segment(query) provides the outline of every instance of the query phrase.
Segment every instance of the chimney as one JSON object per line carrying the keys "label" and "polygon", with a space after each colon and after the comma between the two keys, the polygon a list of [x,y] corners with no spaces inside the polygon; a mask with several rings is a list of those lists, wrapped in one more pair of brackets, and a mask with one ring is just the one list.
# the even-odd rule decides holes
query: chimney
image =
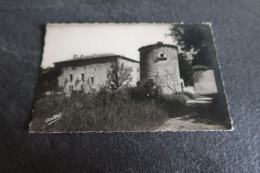
{"label": "chimney", "polygon": [[73,58],[74,56],[74,59],[76,59],[78,58],[78,55],[74,54]]}
{"label": "chimney", "polygon": [[155,44],[159,45],[163,45],[163,42],[159,41]]}

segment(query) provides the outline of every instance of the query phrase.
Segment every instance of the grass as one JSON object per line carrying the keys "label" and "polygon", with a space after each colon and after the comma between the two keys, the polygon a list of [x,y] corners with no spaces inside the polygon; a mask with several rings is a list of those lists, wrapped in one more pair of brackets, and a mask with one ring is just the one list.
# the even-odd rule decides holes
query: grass
{"label": "grass", "polygon": [[[226,119],[226,112],[222,111],[223,105],[215,103],[206,106],[204,105],[197,105],[196,108],[189,107],[185,104],[187,100],[199,98],[199,95],[187,93],[180,93],[169,95],[164,95],[156,90],[156,88],[144,86],[146,87],[138,87],[121,89],[114,91],[110,91],[104,88],[96,93],[86,93],[76,92],[72,93],[70,97],[66,97],[63,95],[54,95],[43,97],[35,102],[32,114],[32,123],[30,129],[33,132],[72,132],[95,131],[151,131],[156,129],[162,125],[169,118],[186,115],[194,114],[198,114],[199,119],[216,119],[223,123]],[[46,122],[47,119],[61,113],[61,118],[52,124]]]}
{"label": "grass", "polygon": [[[167,118],[168,120],[168,113],[164,103],[158,101],[158,99],[150,99],[138,100],[138,101],[131,97],[130,93],[126,90],[110,92],[106,91],[101,91],[97,93],[88,93],[90,94],[76,92],[71,95],[71,97],[65,97],[61,95],[56,96],[56,95],[42,98],[36,102],[32,116],[32,120],[31,131],[40,132],[61,132],[94,131],[145,131],[154,130],[164,123]],[[49,125],[45,122],[47,118],[49,118],[61,112],[62,114],[61,118],[53,124]],[[168,101],[175,102],[172,98],[168,98]]]}

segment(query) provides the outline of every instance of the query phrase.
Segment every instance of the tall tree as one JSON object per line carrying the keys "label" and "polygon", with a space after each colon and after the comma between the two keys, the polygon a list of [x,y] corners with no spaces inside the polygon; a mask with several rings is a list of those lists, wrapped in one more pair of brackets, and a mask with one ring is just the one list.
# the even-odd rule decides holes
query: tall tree
{"label": "tall tree", "polygon": [[38,78],[38,81],[35,94],[36,99],[40,98],[41,97],[46,94],[47,90],[48,91],[52,94],[56,92],[60,89],[58,85],[58,78],[61,74],[62,73],[60,69],[52,67],[44,68],[41,67]]}
{"label": "tall tree", "polygon": [[183,79],[186,86],[188,85],[192,85],[193,84],[192,73],[192,65],[191,61],[187,56],[185,53],[179,53],[178,55],[179,65],[180,73],[180,77]]}
{"label": "tall tree", "polygon": [[189,53],[193,51],[197,52],[193,55],[194,58],[192,62],[193,65],[204,65],[210,67],[214,66],[213,65],[212,60],[212,56],[214,59],[215,53],[215,51],[213,43],[213,39],[211,33],[211,29],[209,25],[205,24],[173,24],[170,29],[171,33],[169,35],[173,37],[174,41],[176,41],[178,46],[181,50],[181,52],[188,53]]}
{"label": "tall tree", "polygon": [[107,84],[112,88],[110,89],[115,90],[125,85],[127,85],[132,81],[132,77],[131,75],[132,71],[133,71],[131,67],[126,67],[124,64],[124,63],[119,64],[117,60],[116,62],[113,62],[110,69],[108,69],[107,74]]}

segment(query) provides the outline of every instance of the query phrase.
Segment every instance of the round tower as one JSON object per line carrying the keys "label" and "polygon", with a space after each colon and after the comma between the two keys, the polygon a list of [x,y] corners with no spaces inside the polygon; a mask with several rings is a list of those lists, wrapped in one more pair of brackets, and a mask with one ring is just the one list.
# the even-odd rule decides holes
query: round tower
{"label": "round tower", "polygon": [[158,42],[157,44],[150,45],[142,47],[138,49],[140,53],[140,81],[141,83],[145,82],[149,80],[154,81],[156,85],[161,87],[163,93],[168,94],[170,94],[182,91],[180,75],[179,68],[178,55],[178,51],[176,46],[167,44],[163,44],[162,42]]}

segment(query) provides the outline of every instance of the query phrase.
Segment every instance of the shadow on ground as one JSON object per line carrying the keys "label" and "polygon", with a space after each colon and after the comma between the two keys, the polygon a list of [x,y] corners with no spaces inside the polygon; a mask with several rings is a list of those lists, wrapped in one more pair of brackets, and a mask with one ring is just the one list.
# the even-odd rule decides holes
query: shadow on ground
{"label": "shadow on ground", "polygon": [[[211,96],[212,100],[211,102],[206,103],[194,102],[187,104],[180,110],[180,114],[178,116],[181,120],[188,121],[195,123],[201,123],[209,125],[222,125],[226,127],[226,128],[230,128],[229,115],[228,111],[226,107],[223,107],[221,99],[220,101],[214,97]],[[172,118],[177,116],[168,116]]]}

